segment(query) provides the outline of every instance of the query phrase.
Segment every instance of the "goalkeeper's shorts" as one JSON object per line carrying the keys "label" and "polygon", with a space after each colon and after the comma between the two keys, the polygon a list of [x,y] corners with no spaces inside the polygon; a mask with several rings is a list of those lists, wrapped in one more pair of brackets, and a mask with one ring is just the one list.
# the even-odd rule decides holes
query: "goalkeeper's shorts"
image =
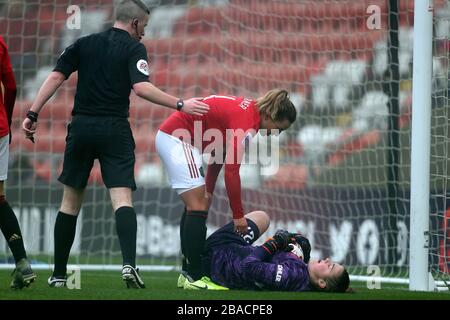
{"label": "goalkeeper's shorts", "polygon": [[156,149],[161,159],[168,174],[169,180],[172,187],[179,194],[198,187],[205,184],[204,172],[202,166],[202,157],[199,150],[191,145],[182,141],[177,138],[159,130],[156,136]]}

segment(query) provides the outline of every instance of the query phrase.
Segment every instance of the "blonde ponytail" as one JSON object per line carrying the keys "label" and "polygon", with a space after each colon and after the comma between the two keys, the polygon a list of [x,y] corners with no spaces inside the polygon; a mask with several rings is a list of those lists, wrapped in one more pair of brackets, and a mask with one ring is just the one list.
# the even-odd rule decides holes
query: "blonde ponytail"
{"label": "blonde ponytail", "polygon": [[272,120],[277,121],[281,121],[287,119],[292,123],[296,120],[297,113],[295,108],[291,101],[290,101],[288,92],[283,89],[272,89],[263,96],[256,100],[256,104],[260,110],[260,114],[265,114],[269,115]]}

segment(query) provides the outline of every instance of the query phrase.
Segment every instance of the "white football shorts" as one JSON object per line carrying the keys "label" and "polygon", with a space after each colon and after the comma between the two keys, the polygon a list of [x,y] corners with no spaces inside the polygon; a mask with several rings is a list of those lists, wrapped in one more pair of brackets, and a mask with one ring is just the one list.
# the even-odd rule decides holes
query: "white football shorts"
{"label": "white football shorts", "polygon": [[8,167],[9,155],[9,135],[6,136],[1,138],[0,139],[0,181],[4,181],[7,180]]}
{"label": "white football shorts", "polygon": [[177,191],[178,195],[182,193],[205,184],[204,173],[202,166],[202,157],[199,150],[190,144],[184,142],[177,138],[159,130],[157,133],[155,142],[157,151],[163,163],[168,175],[172,188]]}

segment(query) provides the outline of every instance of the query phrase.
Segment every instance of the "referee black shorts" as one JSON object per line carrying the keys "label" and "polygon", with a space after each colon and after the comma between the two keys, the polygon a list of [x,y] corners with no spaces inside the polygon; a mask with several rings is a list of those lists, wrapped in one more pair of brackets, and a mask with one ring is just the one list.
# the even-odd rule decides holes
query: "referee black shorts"
{"label": "referee black shorts", "polygon": [[63,170],[58,180],[64,184],[78,189],[82,189],[86,187],[95,158],[100,162],[102,177],[106,188],[123,187],[131,188],[134,191],[136,187],[134,176],[135,153],[134,155],[135,144],[128,119],[116,117],[99,117],[80,115],[76,115],[72,120],[68,127],[64,157]]}

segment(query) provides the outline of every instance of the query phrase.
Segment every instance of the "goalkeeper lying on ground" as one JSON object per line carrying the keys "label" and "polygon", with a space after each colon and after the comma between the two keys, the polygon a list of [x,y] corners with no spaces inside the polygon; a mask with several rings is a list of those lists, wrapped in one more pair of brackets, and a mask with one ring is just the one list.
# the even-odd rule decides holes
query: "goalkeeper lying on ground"
{"label": "goalkeeper lying on ground", "polygon": [[[322,260],[310,260],[310,245],[309,240],[299,234],[290,233],[284,230],[279,230],[275,235],[260,246],[251,246],[269,227],[269,217],[264,211],[254,211],[245,216],[248,223],[248,232],[244,237],[240,236],[233,231],[233,222],[229,223],[216,231],[207,239],[203,260],[204,274],[215,283],[208,282],[209,279],[205,277],[193,283],[185,282],[184,289],[221,289],[223,287],[234,289],[292,291],[310,291],[345,292],[349,286],[349,274],[343,266],[328,259]],[[204,283],[208,284],[207,288],[204,287]],[[214,283],[220,285],[215,287]]]}

